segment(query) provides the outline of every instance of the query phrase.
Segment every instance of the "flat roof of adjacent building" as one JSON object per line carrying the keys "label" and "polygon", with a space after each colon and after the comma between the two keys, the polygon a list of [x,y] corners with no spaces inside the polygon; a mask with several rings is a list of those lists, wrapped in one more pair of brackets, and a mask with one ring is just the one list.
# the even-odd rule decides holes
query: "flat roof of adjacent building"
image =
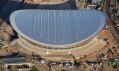
{"label": "flat roof of adjacent building", "polygon": [[28,63],[28,61],[22,58],[10,58],[1,60],[4,64],[10,64],[23,63]]}
{"label": "flat roof of adjacent building", "polygon": [[10,21],[12,26],[18,34],[19,34],[29,40],[36,43],[48,46],[51,45],[68,46],[77,44],[85,41],[88,40],[96,35],[102,30],[105,25],[106,21],[105,15],[101,12],[96,10],[20,10],[13,12],[10,17]]}

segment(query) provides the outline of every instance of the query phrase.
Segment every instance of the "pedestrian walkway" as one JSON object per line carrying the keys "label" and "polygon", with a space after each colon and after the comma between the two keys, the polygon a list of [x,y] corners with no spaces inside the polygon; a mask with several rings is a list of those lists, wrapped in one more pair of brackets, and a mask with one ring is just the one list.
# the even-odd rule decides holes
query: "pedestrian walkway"
{"label": "pedestrian walkway", "polygon": [[37,63],[39,64],[35,64],[35,67],[40,71],[51,71],[51,69],[45,64]]}
{"label": "pedestrian walkway", "polygon": [[103,65],[104,70],[107,71],[115,71],[115,69],[111,66],[110,66],[105,62],[103,61],[104,64]]}
{"label": "pedestrian walkway", "polygon": [[70,0],[27,0],[27,3],[38,4],[53,4],[51,5],[55,4],[59,4],[68,2]]}
{"label": "pedestrian walkway", "polygon": [[33,1],[39,4],[59,4],[68,2],[70,0],[35,0]]}

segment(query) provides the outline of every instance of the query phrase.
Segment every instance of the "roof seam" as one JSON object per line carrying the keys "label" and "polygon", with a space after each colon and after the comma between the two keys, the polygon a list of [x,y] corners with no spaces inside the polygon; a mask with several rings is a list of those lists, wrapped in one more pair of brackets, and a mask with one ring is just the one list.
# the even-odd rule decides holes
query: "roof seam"
{"label": "roof seam", "polygon": [[60,10],[60,12],[61,18],[60,16],[61,20],[60,24],[61,30],[61,44],[63,41],[63,34],[62,23],[62,12]]}
{"label": "roof seam", "polygon": [[42,11],[41,13],[41,29],[40,33],[41,31],[40,38],[42,38]]}
{"label": "roof seam", "polygon": [[56,28],[55,17],[55,10],[54,13],[54,27],[55,25],[54,30],[55,38],[54,36],[55,40],[54,38],[56,44]]}
{"label": "roof seam", "polygon": [[35,25],[36,21],[35,23],[36,16],[36,12],[34,12],[33,24],[33,34],[35,34]]}
{"label": "roof seam", "polygon": [[74,28],[76,33],[75,34],[75,38],[77,38],[77,29],[76,24],[75,15],[73,11],[73,15],[74,23]]}
{"label": "roof seam", "polygon": [[81,28],[82,32],[81,33],[85,32],[84,31],[83,28],[82,19],[82,15],[79,13],[80,18],[81,22]]}
{"label": "roof seam", "polygon": [[67,22],[68,28],[68,32],[69,40],[68,38],[69,42],[71,40],[70,37],[70,27],[69,22],[70,24],[69,19],[69,15],[68,14],[69,14],[67,10],[67,21],[68,23]]}
{"label": "roof seam", "polygon": [[49,11],[48,13],[48,31],[47,40],[49,44]]}

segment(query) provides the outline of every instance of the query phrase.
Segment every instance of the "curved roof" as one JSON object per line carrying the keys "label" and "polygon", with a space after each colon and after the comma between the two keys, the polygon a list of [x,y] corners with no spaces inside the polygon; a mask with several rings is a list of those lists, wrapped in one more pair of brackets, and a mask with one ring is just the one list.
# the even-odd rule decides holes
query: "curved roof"
{"label": "curved roof", "polygon": [[66,46],[74,45],[85,41],[93,37],[101,31],[105,25],[105,23],[106,19],[104,14],[102,12],[94,10],[19,10],[14,12],[13,12],[10,17],[10,21],[13,28],[22,36],[28,39],[29,40],[34,42],[40,44],[48,46],[52,45]]}

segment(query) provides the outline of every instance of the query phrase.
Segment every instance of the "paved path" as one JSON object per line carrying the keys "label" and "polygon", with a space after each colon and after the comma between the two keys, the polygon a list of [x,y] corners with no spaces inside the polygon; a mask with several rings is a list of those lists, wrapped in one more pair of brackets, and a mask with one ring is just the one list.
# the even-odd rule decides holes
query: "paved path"
{"label": "paved path", "polygon": [[40,71],[51,71],[51,69],[45,64],[37,63],[39,64],[35,64],[35,67]]}

